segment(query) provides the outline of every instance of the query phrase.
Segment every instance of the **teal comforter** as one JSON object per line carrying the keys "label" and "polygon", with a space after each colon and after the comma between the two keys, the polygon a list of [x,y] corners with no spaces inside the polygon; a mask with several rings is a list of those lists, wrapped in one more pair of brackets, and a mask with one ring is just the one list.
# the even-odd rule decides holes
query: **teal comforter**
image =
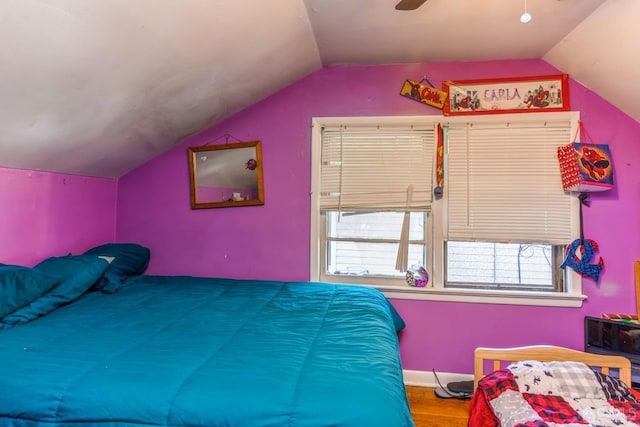
{"label": "teal comforter", "polygon": [[323,284],[173,277],[141,276],[129,279],[117,294],[89,293],[43,317],[20,326],[0,330],[0,426],[136,426],[149,425],[186,426],[412,426],[402,376],[396,331],[403,323],[381,293],[369,288]]}

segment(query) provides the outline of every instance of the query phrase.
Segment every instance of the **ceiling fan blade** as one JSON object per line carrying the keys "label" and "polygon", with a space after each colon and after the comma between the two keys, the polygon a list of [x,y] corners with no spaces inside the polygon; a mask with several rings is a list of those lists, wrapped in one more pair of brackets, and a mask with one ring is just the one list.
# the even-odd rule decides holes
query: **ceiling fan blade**
{"label": "ceiling fan blade", "polygon": [[426,2],[426,0],[401,0],[395,7],[396,10],[414,10],[416,9]]}

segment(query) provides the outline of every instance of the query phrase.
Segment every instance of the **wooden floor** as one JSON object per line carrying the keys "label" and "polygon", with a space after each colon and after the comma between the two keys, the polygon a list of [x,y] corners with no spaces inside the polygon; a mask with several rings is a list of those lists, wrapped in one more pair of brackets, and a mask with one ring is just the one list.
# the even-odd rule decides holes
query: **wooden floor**
{"label": "wooden floor", "polygon": [[435,396],[434,389],[430,388],[407,386],[406,388],[412,415],[415,423],[416,427],[466,427],[469,414],[469,400],[449,399],[441,399]]}

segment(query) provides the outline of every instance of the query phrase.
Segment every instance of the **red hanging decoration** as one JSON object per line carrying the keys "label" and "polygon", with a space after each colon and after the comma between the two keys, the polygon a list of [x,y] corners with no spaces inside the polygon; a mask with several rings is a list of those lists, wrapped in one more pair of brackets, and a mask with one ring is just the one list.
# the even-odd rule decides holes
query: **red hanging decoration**
{"label": "red hanging decoration", "polygon": [[587,142],[574,142],[566,146],[558,147],[557,152],[557,156],[560,164],[562,181],[563,187],[565,191],[579,192],[596,192],[608,190],[614,188],[613,177],[613,168],[610,151],[608,145],[604,144],[595,144],[586,130],[581,120],[579,123],[579,129]]}

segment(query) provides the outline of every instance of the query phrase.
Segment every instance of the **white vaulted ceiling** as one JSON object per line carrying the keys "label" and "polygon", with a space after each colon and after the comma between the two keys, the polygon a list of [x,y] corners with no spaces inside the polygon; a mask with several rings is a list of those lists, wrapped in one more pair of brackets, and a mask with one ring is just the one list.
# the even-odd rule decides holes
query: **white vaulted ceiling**
{"label": "white vaulted ceiling", "polygon": [[635,23],[640,16],[640,0],[528,0],[528,9],[535,19],[525,26],[518,21],[525,0],[430,0],[413,12],[395,11],[393,0],[0,0],[0,166],[116,178],[181,142],[185,138],[266,97],[323,66],[342,64],[366,64],[542,58],[588,87],[640,122],[640,86],[637,79],[640,66],[640,27]]}

